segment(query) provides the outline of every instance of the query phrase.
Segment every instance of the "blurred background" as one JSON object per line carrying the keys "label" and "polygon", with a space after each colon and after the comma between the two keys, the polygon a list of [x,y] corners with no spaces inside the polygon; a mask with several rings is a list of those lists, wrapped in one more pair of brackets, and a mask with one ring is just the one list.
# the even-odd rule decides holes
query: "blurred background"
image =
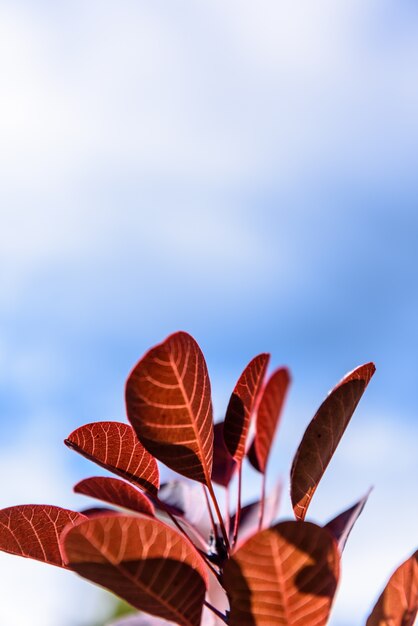
{"label": "blurred background", "polygon": [[[375,487],[344,552],[343,575],[330,625],[362,624],[391,571],[417,547],[417,496],[418,248],[418,8],[407,0],[274,1],[214,0],[209,2],[120,0],[76,0],[69,2],[2,0],[0,12],[0,507],[34,502],[81,508],[89,503],[72,494],[73,483],[99,470],[64,447],[62,441],[73,429],[89,421],[125,418],[123,387],[128,372],[144,351],[177,329],[186,330],[197,339],[208,361],[217,418],[221,418],[238,375],[250,358],[262,351],[272,352],[272,366],[288,364],[294,379],[270,465],[270,486],[280,473],[287,482],[292,457],[304,430],[326,393],[349,369],[373,359],[378,369],[318,490],[310,511],[311,519],[323,523]],[[114,609],[113,597],[67,572],[1,553],[0,558],[0,626],[102,626]],[[259,492],[259,478],[248,470],[245,486],[249,497]],[[291,515],[286,488],[281,513]]]}

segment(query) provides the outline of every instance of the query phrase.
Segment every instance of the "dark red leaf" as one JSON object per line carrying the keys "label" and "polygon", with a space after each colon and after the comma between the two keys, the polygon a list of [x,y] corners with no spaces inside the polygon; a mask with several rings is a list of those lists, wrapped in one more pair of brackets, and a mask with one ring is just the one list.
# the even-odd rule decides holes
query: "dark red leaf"
{"label": "dark red leaf", "polygon": [[[108,625],[111,626],[176,626],[174,622],[169,622],[157,617],[145,614],[135,614],[120,618]],[[213,613],[205,614],[205,611],[202,617],[201,626],[214,626]]]}
{"label": "dark red leaf", "polygon": [[157,617],[144,614],[133,614],[135,615],[130,615],[120,618],[108,625],[109,626],[175,626],[175,622],[169,622]]}
{"label": "dark red leaf", "polygon": [[118,506],[140,513],[147,515],[154,516],[155,512],[152,504],[146,496],[131,485],[119,479],[110,477],[91,477],[81,481],[74,486],[74,491],[103,501]]}
{"label": "dark red leaf", "polygon": [[85,519],[84,515],[60,507],[45,505],[21,505],[2,509],[0,513],[0,550],[13,554],[37,560],[61,567],[65,567],[59,546],[59,537],[65,527],[74,525]]}
{"label": "dark red leaf", "polygon": [[214,424],[214,448],[212,474],[212,481],[226,488],[229,484],[237,467],[225,444],[223,430],[224,432],[224,421]]}
{"label": "dark red leaf", "polygon": [[341,381],[330,393],[318,410],[305,432],[294,459],[291,471],[291,498],[296,518],[302,520],[304,519],[311,500],[321,478],[334,453],[355,409],[375,370],[374,363],[369,363],[355,369],[344,377]]}
{"label": "dark red leaf", "polygon": [[255,534],[237,550],[226,564],[224,572],[224,583],[231,602],[230,626],[271,626],[276,623],[285,626],[298,626],[307,625],[324,626],[327,622],[339,575],[339,554],[337,545],[328,531],[308,522],[282,522],[271,528]]}
{"label": "dark red leaf", "polygon": [[283,367],[275,370],[267,382],[263,390],[257,412],[256,421],[256,429],[255,436],[249,451],[248,457],[252,465],[261,473],[265,473],[269,455],[284,403],[290,382],[290,375],[287,368]]}
{"label": "dark red leaf", "polygon": [[367,621],[366,626],[413,626],[418,612],[418,550],[413,555],[402,564],[394,573],[389,580]]}
{"label": "dark red leaf", "polygon": [[255,357],[246,367],[239,378],[232,394],[227,408],[224,425],[224,438],[226,446],[231,455],[238,464],[241,463],[246,451],[246,441],[251,418],[255,408],[270,356],[271,355],[263,353]]}
{"label": "dark red leaf", "polygon": [[187,477],[209,485],[212,471],[213,443],[213,425],[210,383],[205,359],[196,341],[187,333],[179,332],[170,336],[162,343],[153,348],[140,360],[131,373],[126,383],[126,403],[128,417],[140,440],[149,452],[172,469]]}
{"label": "dark red leaf", "polygon": [[185,538],[164,523],[152,518],[120,515],[116,516],[91,518],[64,533],[62,541],[64,554],[69,568],[86,578],[111,590],[136,608],[185,626],[199,626],[205,593],[208,583],[207,571],[203,561]]}
{"label": "dark red leaf", "polygon": [[89,518],[97,516],[110,515],[119,515],[120,513],[121,512],[115,509],[104,507],[89,507],[81,510],[80,513]]}
{"label": "dark red leaf", "polygon": [[65,441],[66,445],[108,470],[130,481],[151,494],[156,495],[159,487],[159,473],[156,461],[138,440],[132,427],[127,424],[111,421],[91,423],[74,430]]}
{"label": "dark red leaf", "polygon": [[341,552],[343,551],[347,540],[355,523],[362,512],[370,494],[371,490],[369,490],[366,495],[351,507],[328,522],[325,526],[333,535],[337,542]]}

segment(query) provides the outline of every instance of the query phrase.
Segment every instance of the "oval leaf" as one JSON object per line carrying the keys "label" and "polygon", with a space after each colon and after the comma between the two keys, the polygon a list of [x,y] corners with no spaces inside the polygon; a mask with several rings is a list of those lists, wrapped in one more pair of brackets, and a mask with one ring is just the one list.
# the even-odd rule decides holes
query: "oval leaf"
{"label": "oval leaf", "polygon": [[270,626],[275,623],[284,626],[298,626],[305,624],[325,625],[328,618],[339,575],[339,555],[337,547],[330,533],[326,530],[308,522],[282,522],[271,528],[257,533],[238,549],[225,566],[224,575],[225,586],[231,602],[230,626]]}
{"label": "oval leaf", "polygon": [[282,367],[274,371],[265,386],[262,393],[256,417],[256,431],[255,436],[249,451],[248,458],[255,469],[264,474],[266,470],[267,462],[286,396],[290,382],[290,375],[287,368]]}
{"label": "oval leaf", "polygon": [[334,453],[355,409],[375,370],[374,363],[369,363],[359,367],[348,374],[341,381],[330,393],[318,410],[305,432],[293,461],[291,472],[291,499],[296,518],[302,520],[304,519],[311,500],[321,478]]}
{"label": "oval leaf", "polygon": [[21,505],[2,509],[0,513],[0,550],[20,556],[40,561],[61,567],[65,567],[59,544],[59,537],[65,528],[76,524],[81,521],[85,520],[85,515],[58,507],[46,505]]}
{"label": "oval leaf", "polygon": [[137,485],[152,495],[156,495],[159,487],[159,473],[156,461],[138,440],[132,427],[127,424],[111,421],[91,423],[74,430],[65,441],[66,445],[106,469]]}
{"label": "oval leaf", "polygon": [[152,504],[146,496],[131,485],[119,479],[110,477],[93,477],[82,480],[74,486],[74,491],[78,493],[98,499],[108,503],[150,516],[154,516],[155,512]]}
{"label": "oval leaf", "polygon": [[224,421],[214,424],[214,449],[213,456],[212,481],[226,488],[228,487],[237,466],[234,460],[230,454],[225,444],[224,437]]}
{"label": "oval leaf", "polygon": [[210,383],[205,359],[196,341],[187,333],[179,332],[169,336],[166,340],[149,351],[134,368],[127,381],[126,388],[126,399],[127,415],[141,442],[155,457],[172,469],[189,478],[209,485],[212,471],[213,441],[213,425]]}
{"label": "oval leaf", "polygon": [[224,438],[227,449],[237,463],[241,463],[246,451],[246,441],[251,418],[255,408],[270,356],[271,355],[263,353],[255,357],[246,367],[239,378],[230,399],[227,409],[224,424]]}
{"label": "oval leaf", "polygon": [[69,567],[84,577],[112,591],[136,608],[185,626],[199,626],[208,578],[204,563],[199,555],[180,534],[163,523],[154,519],[120,515],[107,517],[92,518],[65,532],[62,539],[63,551]]}
{"label": "oval leaf", "polygon": [[366,626],[413,626],[418,612],[418,551],[417,551],[408,559],[393,573],[367,621]]}
{"label": "oval leaf", "polygon": [[82,509],[80,512],[85,516],[89,518],[97,516],[110,515],[118,515],[121,513],[120,512],[114,509],[105,507],[87,507],[89,508]]}
{"label": "oval leaf", "polygon": [[371,490],[369,490],[366,495],[351,507],[328,522],[325,526],[332,534],[338,543],[339,548],[341,553],[343,551],[347,540],[355,523],[362,512],[370,494]]}

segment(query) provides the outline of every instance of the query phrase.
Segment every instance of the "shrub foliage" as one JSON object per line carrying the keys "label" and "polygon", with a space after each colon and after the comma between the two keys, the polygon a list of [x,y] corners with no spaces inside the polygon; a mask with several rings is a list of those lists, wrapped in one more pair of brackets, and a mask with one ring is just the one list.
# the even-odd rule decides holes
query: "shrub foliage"
{"label": "shrub foliage", "polygon": [[[276,522],[280,483],[267,495],[265,488],[269,457],[290,382],[289,371],[281,366],[266,378],[269,354],[259,354],[247,365],[235,385],[222,423],[213,424],[210,382],[205,359],[196,341],[187,333],[177,332],[147,352],[130,373],[126,385],[126,406],[129,423],[103,422],[87,424],[72,432],[64,443],[118,477],[90,477],[76,484],[75,492],[101,500],[104,505],[78,513],[50,505],[20,505],[0,510],[0,550],[66,568],[118,595],[143,613],[118,621],[119,626],[155,626],[169,623],[196,626],[227,623],[231,626],[321,626],[327,624],[339,578],[341,555],[348,536],[367,499],[367,495],[324,526],[305,520],[314,493],[375,370],[373,363],[362,365],[345,376],[327,396],[305,431],[291,466],[290,494],[295,520]],[[367,626],[412,626],[418,610],[418,551],[394,572],[367,621]],[[242,466],[246,458],[261,475],[261,500],[241,506]],[[158,461],[184,477],[160,485]],[[229,495],[231,483],[237,489],[235,512],[230,511]]]}

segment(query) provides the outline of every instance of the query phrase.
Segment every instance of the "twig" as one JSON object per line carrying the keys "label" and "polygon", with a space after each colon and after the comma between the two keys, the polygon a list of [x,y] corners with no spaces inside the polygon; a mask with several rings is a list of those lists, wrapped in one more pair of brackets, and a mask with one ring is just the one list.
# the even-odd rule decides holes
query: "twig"
{"label": "twig", "polygon": [[238,538],[239,530],[239,524],[241,513],[241,501],[242,479],[242,461],[239,466],[238,477],[238,487],[237,506],[235,514],[235,520],[233,534],[233,540],[232,544],[235,546]]}
{"label": "twig", "polygon": [[226,616],[207,601],[205,599],[204,604],[207,608],[208,608],[220,619],[226,624],[228,624],[227,618]]}

